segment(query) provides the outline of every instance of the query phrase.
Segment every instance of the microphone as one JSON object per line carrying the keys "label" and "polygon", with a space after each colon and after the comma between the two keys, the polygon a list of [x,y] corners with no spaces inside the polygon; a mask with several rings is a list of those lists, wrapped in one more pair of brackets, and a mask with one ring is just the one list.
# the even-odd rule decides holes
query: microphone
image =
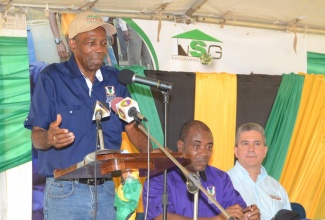
{"label": "microphone", "polygon": [[172,89],[172,84],[170,83],[154,79],[145,77],[143,77],[136,75],[132,70],[126,69],[124,69],[119,72],[118,77],[119,82],[126,85],[129,84],[131,84],[133,82],[142,84],[155,87],[159,89],[164,91],[168,91]]}
{"label": "microphone", "polygon": [[102,118],[102,111],[98,109],[97,111],[96,109],[95,117],[96,121],[100,121]]}
{"label": "microphone", "polygon": [[111,107],[113,111],[117,113],[121,119],[129,123],[134,120],[139,121],[147,121],[147,119],[142,115],[141,115],[138,104],[136,101],[128,97],[127,97],[124,99],[120,97],[119,97],[112,99],[112,103]]}
{"label": "microphone", "polygon": [[101,103],[103,102],[97,100],[96,103],[94,110],[93,119],[91,120],[96,120],[97,131],[98,133],[99,145],[101,150],[104,150],[104,142],[102,130],[102,127],[100,123],[101,119],[106,117],[110,116],[110,112],[107,107],[106,109],[105,103]]}
{"label": "microphone", "polygon": [[97,100],[96,103],[94,110],[94,112],[92,120],[96,120],[97,125],[101,120],[102,118],[109,117],[110,115],[110,111],[106,108],[105,104]]}

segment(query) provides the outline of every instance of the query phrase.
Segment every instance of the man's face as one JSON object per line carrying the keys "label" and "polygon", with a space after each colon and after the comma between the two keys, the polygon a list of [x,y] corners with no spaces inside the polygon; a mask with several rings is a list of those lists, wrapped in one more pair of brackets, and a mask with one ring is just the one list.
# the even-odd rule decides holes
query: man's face
{"label": "man's face", "polygon": [[238,146],[234,148],[234,151],[239,163],[245,168],[260,168],[262,162],[266,155],[268,148],[264,145],[263,141],[263,137],[261,133],[257,131],[251,130],[252,131],[247,131],[240,134],[238,141]]}
{"label": "man's face", "polygon": [[87,76],[87,72],[93,72],[99,69],[103,63],[104,58],[107,53],[107,41],[105,29],[101,27],[96,28],[96,29],[86,32],[78,34],[74,39],[70,39],[69,44],[71,50],[73,51],[75,59],[79,67],[83,73]]}
{"label": "man's face", "polygon": [[197,172],[204,171],[208,163],[211,156],[213,145],[213,137],[211,133],[211,132],[198,129],[194,128],[191,128],[189,132],[189,133],[184,141],[178,141],[177,144],[178,148],[178,152],[181,152],[187,156],[191,160],[191,164],[187,166],[187,169],[192,172]]}

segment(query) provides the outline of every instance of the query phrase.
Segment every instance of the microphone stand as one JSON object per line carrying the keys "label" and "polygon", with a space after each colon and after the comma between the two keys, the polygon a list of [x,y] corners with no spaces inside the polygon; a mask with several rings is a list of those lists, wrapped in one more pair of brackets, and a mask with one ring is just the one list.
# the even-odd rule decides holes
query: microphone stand
{"label": "microphone stand", "polygon": [[159,144],[159,142],[150,135],[148,133],[142,123],[138,123],[138,128],[146,134],[150,139],[153,142],[158,146],[160,150],[164,152],[169,159],[178,167],[189,180],[207,196],[219,209],[226,217],[229,220],[235,220],[234,218],[230,216],[227,212],[206,190],[206,189],[203,188],[199,180],[199,177],[195,174],[190,172],[183,166],[170,154],[168,150],[167,150]]}
{"label": "microphone stand", "polygon": [[[162,91],[163,96],[164,110],[164,144],[165,149],[167,146],[167,120],[167,115],[169,99],[169,95],[168,91]],[[164,170],[164,174],[163,193],[162,197],[163,213],[163,220],[167,220],[167,209],[168,203],[167,184],[167,170]]]}
{"label": "microphone stand", "polygon": [[198,205],[199,191],[198,191],[194,193],[194,210],[193,219],[196,220],[198,219]]}
{"label": "microphone stand", "polygon": [[[197,220],[198,218],[198,207],[199,191],[198,187],[195,186],[193,182],[190,178],[187,178],[186,185],[187,191],[193,194],[194,194],[193,211],[193,220]],[[196,180],[196,181],[200,182],[199,175],[198,171],[195,175],[195,173],[191,173],[188,175],[192,175]]]}
{"label": "microphone stand", "polygon": [[100,120],[96,120],[97,129],[99,142],[100,148],[100,150],[104,150],[104,143],[103,136],[103,132]]}
{"label": "microphone stand", "polygon": [[[101,116],[100,119],[96,118],[97,133],[96,148],[95,152],[94,153],[94,162],[95,160],[94,169],[94,174],[95,184],[94,191],[95,209],[95,210],[97,214],[98,207],[97,200],[98,202],[97,185],[97,165],[97,159],[98,151],[97,147],[99,141],[100,149],[103,150],[104,150],[104,146],[103,135],[101,123]],[[95,218],[96,220],[96,215]]]}

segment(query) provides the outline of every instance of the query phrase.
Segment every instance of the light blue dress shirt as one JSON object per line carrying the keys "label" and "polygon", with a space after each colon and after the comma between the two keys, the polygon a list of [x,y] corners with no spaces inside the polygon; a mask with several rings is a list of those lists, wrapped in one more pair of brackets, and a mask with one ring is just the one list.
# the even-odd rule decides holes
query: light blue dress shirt
{"label": "light blue dress shirt", "polygon": [[291,210],[290,202],[287,194],[285,190],[281,184],[276,180],[267,174],[266,170],[262,165],[261,169],[261,173],[259,174],[256,182],[254,182],[245,168],[241,166],[238,160],[235,165],[232,169],[227,172],[231,179],[236,190],[240,193],[242,197],[245,201],[248,206],[255,203],[260,210],[261,216],[261,220],[268,220],[272,219],[277,212],[282,209],[286,209]]}

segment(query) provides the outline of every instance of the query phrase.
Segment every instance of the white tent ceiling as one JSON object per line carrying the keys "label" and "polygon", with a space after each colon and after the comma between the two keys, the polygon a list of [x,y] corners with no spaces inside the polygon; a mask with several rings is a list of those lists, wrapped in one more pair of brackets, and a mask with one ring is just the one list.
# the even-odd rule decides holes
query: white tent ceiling
{"label": "white tent ceiling", "polygon": [[77,13],[81,11],[90,9],[102,13],[107,16],[155,20],[170,20],[170,21],[191,23],[195,22],[214,23],[222,25],[230,25],[261,28],[304,33],[325,34],[325,0],[221,0],[0,0],[0,12],[4,12],[7,10],[22,10],[26,13],[30,9],[44,10],[47,6],[50,11],[69,12]]}

